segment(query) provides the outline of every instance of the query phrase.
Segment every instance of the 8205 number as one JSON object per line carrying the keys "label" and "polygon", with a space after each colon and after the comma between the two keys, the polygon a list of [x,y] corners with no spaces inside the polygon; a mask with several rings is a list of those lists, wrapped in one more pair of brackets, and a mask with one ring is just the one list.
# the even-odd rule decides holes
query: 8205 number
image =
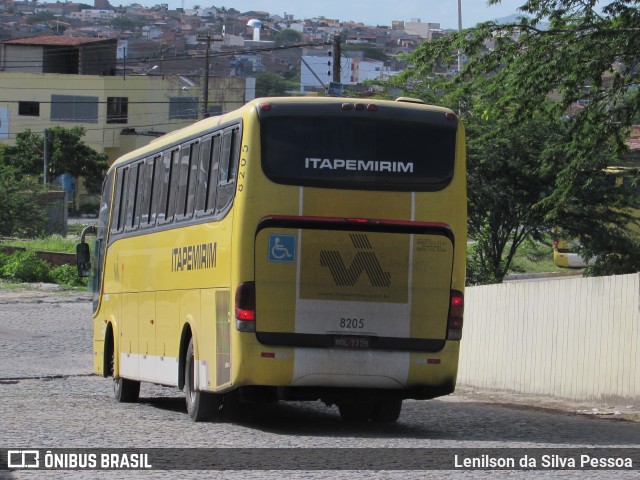
{"label": "8205 number", "polygon": [[360,329],[364,328],[364,323],[365,325],[364,319],[351,318],[347,318],[343,317],[340,320],[340,328],[353,329]]}

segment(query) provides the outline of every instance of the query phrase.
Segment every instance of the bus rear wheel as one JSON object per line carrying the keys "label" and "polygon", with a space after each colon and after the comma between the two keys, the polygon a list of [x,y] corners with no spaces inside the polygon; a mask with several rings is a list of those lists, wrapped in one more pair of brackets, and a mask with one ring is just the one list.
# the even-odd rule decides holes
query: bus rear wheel
{"label": "bus rear wheel", "polygon": [[387,400],[379,401],[374,404],[373,411],[370,418],[375,422],[388,423],[396,422],[398,420],[402,406],[402,399],[394,399],[392,400]]}
{"label": "bus rear wheel", "polygon": [[195,390],[195,364],[193,340],[191,338],[187,351],[185,362],[185,377],[184,389],[186,401],[187,411],[191,419],[196,422],[212,420],[219,411],[222,404],[222,396],[207,392],[203,392]]}

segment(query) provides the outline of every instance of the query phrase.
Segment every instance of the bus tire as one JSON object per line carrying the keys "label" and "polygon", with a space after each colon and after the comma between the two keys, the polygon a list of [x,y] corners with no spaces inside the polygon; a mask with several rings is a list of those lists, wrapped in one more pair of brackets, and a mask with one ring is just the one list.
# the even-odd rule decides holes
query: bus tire
{"label": "bus tire", "polygon": [[119,377],[117,378],[114,377],[113,384],[114,392],[114,396],[119,403],[133,403],[138,401],[140,389],[140,382]]}
{"label": "bus tire", "polygon": [[207,421],[212,419],[219,410],[221,405],[222,396],[215,394],[195,390],[195,364],[193,339],[190,339],[185,361],[184,388],[187,411],[191,419],[196,422]]}
{"label": "bus tire", "polygon": [[[133,403],[138,401],[140,389],[140,382],[119,377],[114,376],[113,381],[114,398],[120,403]],[[115,352],[113,338],[112,334],[108,336],[107,351],[110,357],[110,364],[106,370],[105,368],[105,373],[109,376],[114,374]]]}
{"label": "bus tire", "polygon": [[387,400],[379,401],[374,404],[373,411],[371,417],[372,421],[376,422],[389,423],[396,422],[399,418],[402,407],[402,399],[393,399],[391,400]]}
{"label": "bus tire", "polygon": [[357,402],[355,403],[349,402],[347,403],[339,403],[338,407],[340,415],[343,421],[350,422],[359,422],[357,423],[367,422],[371,417],[373,410],[373,404],[368,402]]}

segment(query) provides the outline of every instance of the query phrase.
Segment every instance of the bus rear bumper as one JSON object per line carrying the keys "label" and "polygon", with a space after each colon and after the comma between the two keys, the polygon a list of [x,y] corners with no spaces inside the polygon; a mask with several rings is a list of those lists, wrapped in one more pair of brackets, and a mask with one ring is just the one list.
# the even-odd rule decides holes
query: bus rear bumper
{"label": "bus rear bumper", "polygon": [[304,400],[322,400],[326,403],[335,403],[333,399],[353,396],[380,397],[387,399],[428,399],[453,393],[456,381],[459,349],[459,341],[447,341],[445,347],[437,352],[417,352],[303,348],[297,347],[270,347],[258,344],[250,345],[241,361],[241,365],[237,365],[232,380],[233,385],[247,391],[254,387],[259,389],[276,389],[267,395],[279,399]]}

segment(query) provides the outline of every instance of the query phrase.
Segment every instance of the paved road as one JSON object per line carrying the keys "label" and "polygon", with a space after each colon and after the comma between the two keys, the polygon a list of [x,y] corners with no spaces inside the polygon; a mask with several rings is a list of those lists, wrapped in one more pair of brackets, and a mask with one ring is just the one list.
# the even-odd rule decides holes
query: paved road
{"label": "paved road", "polygon": [[[283,403],[255,409],[232,422],[193,424],[186,414],[183,395],[174,389],[143,384],[140,403],[118,405],[111,397],[111,383],[107,380],[91,375],[91,309],[88,295],[75,292],[42,292],[16,293],[0,288],[0,444],[0,448],[69,448],[76,447],[109,448],[159,447],[246,448],[493,448],[640,447],[640,423],[602,419],[504,404],[479,401],[481,397],[465,393],[425,402],[407,401],[398,423],[384,426],[375,424],[353,425],[342,423],[335,407],[327,407],[319,403]],[[398,478],[486,478],[488,471],[420,472],[338,472],[334,471],[296,472],[201,472],[153,471],[133,474],[134,478],[190,478]],[[630,472],[586,471],[506,471],[490,472],[497,478],[640,478],[640,471]],[[62,478],[103,478],[133,478],[120,472],[21,472],[4,473],[4,478]]]}

